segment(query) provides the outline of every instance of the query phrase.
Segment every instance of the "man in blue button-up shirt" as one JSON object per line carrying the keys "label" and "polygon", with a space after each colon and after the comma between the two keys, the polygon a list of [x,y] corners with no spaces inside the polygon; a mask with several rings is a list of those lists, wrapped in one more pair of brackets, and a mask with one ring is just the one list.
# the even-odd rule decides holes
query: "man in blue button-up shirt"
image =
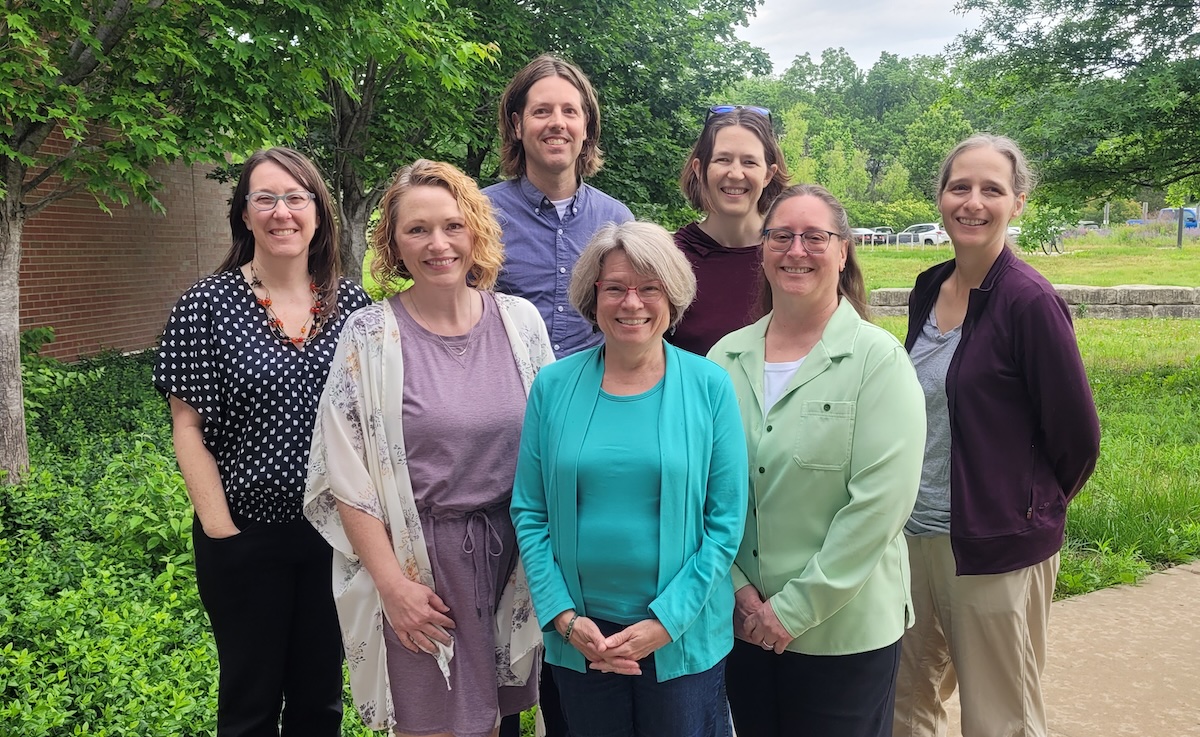
{"label": "man in blue button-up shirt", "polygon": [[595,232],[606,223],[632,221],[632,214],[627,206],[582,181],[600,170],[604,159],[598,144],[600,129],[599,109],[596,93],[585,75],[575,66],[550,54],[536,58],[512,78],[500,101],[501,168],[510,179],[483,189],[493,204],[504,234],[505,264],[495,289],[533,301],[546,323],[557,359],[600,343],[603,337],[569,305],[568,288],[574,263]]}

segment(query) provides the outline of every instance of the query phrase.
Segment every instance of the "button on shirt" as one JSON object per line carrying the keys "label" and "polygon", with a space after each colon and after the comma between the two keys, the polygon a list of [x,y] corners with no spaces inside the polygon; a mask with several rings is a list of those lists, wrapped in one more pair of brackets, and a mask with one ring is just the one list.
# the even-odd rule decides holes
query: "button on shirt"
{"label": "button on shirt", "polygon": [[537,307],[546,324],[556,359],[599,344],[603,338],[570,304],[568,292],[572,269],[581,252],[599,228],[610,222],[622,223],[634,219],[628,207],[596,188],[582,183],[561,219],[552,202],[524,176],[487,186],[483,191],[491,200],[502,229],[505,248],[505,263],[496,286],[497,291],[524,297]]}

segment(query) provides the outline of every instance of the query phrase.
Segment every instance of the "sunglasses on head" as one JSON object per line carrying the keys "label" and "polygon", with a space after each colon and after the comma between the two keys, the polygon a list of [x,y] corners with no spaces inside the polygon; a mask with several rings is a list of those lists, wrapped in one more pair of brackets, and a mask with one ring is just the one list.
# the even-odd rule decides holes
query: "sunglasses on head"
{"label": "sunglasses on head", "polygon": [[765,107],[748,105],[714,105],[707,110],[705,125],[715,116],[733,112],[737,110],[746,110],[763,116],[767,118],[769,122],[773,122],[771,119],[771,113],[769,109]]}

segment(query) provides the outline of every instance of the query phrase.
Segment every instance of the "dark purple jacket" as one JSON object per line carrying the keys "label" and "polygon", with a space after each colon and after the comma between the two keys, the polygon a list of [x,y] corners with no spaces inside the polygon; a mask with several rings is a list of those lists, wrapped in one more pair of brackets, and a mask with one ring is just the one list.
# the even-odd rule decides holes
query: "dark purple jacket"
{"label": "dark purple jacket", "polygon": [[[1042,275],[1005,248],[993,264],[979,288],[971,290],[960,342],[948,368],[946,382],[951,429],[951,542],[959,575],[1007,573],[1046,560],[1063,546],[1067,504],[1091,475],[1099,455],[1100,425],[1067,306]],[[909,297],[909,320],[906,346],[910,351],[938,296],[940,286],[955,268],[951,260],[921,273]]]}
{"label": "dark purple jacket", "polygon": [[755,321],[755,310],[761,276],[761,244],[740,248],[730,248],[720,245],[706,234],[693,222],[675,232],[675,242],[692,266],[697,282],[697,296],[673,334],[666,335],[667,342],[702,356],[722,337]]}

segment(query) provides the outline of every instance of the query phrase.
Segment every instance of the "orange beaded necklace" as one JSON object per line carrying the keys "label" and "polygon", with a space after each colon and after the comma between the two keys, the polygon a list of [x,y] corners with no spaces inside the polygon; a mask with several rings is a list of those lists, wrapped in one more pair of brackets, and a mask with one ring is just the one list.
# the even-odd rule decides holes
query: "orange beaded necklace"
{"label": "orange beaded necklace", "polygon": [[264,295],[260,297],[256,294],[256,302],[263,307],[267,316],[266,323],[271,332],[284,343],[290,344],[301,350],[320,333],[323,326],[321,297],[320,290],[315,281],[310,281],[310,289],[313,300],[309,318],[300,329],[300,335],[295,337],[290,336],[285,332],[282,321],[273,310],[269,290],[258,276],[253,259],[250,263],[251,277],[251,288],[261,289]]}

